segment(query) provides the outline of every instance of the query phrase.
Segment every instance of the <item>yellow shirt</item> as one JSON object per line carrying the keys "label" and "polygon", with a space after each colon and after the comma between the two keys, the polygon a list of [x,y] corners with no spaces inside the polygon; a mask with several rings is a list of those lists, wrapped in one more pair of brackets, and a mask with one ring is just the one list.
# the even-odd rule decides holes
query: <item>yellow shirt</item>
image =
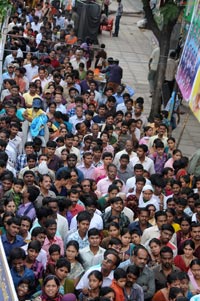
{"label": "yellow shirt", "polygon": [[30,95],[30,93],[26,92],[28,93],[24,93],[23,96],[25,100],[25,104],[29,106],[31,106],[33,102],[34,97],[35,98],[39,98],[41,97],[37,94],[33,95],[35,96]]}

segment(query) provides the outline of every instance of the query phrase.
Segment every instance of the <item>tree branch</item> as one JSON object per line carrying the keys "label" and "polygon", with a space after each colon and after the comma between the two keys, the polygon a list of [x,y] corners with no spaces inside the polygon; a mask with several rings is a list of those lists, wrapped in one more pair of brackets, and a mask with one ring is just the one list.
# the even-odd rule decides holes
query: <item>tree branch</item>
{"label": "tree branch", "polygon": [[150,28],[158,40],[159,42],[161,33],[160,31],[157,25],[157,24],[154,19],[151,7],[150,6],[150,2],[147,0],[142,0],[143,4],[143,8],[145,13],[145,17],[146,16],[149,28]]}

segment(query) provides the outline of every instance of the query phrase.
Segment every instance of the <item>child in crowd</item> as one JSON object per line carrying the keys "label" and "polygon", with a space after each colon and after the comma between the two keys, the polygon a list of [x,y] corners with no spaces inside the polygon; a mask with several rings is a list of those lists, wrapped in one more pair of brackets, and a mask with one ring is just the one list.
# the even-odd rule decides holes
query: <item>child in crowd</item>
{"label": "child in crowd", "polygon": [[126,284],[126,273],[123,269],[119,268],[117,268],[114,272],[114,279],[112,281],[111,287],[115,292],[116,296],[115,301],[124,301],[125,299],[124,292],[123,290]]}
{"label": "child in crowd", "polygon": [[19,204],[20,205],[22,198],[22,190],[24,186],[24,184],[23,180],[19,179],[14,179],[14,182],[12,188],[3,195],[5,196],[12,199],[15,203],[16,207],[18,208]]}
{"label": "child in crowd", "polygon": [[89,282],[89,287],[84,289],[83,290],[81,294],[80,292],[78,299],[79,301],[83,301],[86,299],[92,299],[98,297],[99,297],[101,287],[103,280],[103,276],[101,272],[97,270],[93,270],[88,276]]}
{"label": "child in crowd", "polygon": [[61,255],[61,249],[59,245],[53,244],[52,244],[49,249],[49,259],[47,263],[46,272],[45,274],[47,275],[50,274],[54,274],[55,272],[55,267],[57,262]]}

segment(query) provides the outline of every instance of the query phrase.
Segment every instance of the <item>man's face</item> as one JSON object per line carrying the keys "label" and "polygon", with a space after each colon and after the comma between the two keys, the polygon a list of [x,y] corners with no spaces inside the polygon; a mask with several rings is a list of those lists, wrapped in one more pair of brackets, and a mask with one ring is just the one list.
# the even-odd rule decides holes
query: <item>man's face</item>
{"label": "man's face", "polygon": [[128,153],[132,151],[133,150],[133,146],[131,141],[127,141],[125,145],[125,149],[127,152]]}
{"label": "man's face", "polygon": [[76,193],[71,193],[69,197],[70,201],[71,200],[73,208],[74,207],[75,207],[79,199],[79,193],[74,194]]}
{"label": "man's face", "polygon": [[113,166],[109,167],[109,168],[107,172],[108,178],[112,181],[114,181],[117,175],[117,169]]}
{"label": "man's face", "polygon": [[6,179],[2,181],[3,190],[6,191],[10,190],[12,187],[12,181]]}
{"label": "man's face", "polygon": [[143,158],[144,155],[145,157],[145,153],[143,149],[142,148],[138,148],[137,150],[137,154],[138,158]]}
{"label": "man's face", "polygon": [[11,87],[11,93],[13,97],[14,95],[14,97],[18,95],[19,94],[19,90],[18,89],[13,87],[12,89]]}
{"label": "man's face", "polygon": [[20,227],[20,226],[15,224],[7,225],[6,223],[6,230],[9,235],[14,238],[15,237],[17,237],[15,236],[19,233]]}
{"label": "man's face", "polygon": [[[66,138],[65,141],[65,145],[67,148],[71,148],[73,145],[73,137],[71,138]],[[71,160],[71,159],[70,158],[70,160]]]}
{"label": "man's face", "polygon": [[134,171],[135,177],[142,176],[143,174],[143,169],[135,169]]}
{"label": "man's face", "polygon": [[86,234],[89,228],[90,222],[86,220],[79,222],[78,225],[78,230],[82,233]]}
{"label": "man's face", "polygon": [[28,185],[33,185],[34,183],[35,178],[34,177],[32,174],[26,174],[23,179],[25,184]]}
{"label": "man's face", "polygon": [[143,269],[147,263],[148,258],[148,254],[147,251],[146,251],[142,249],[141,248],[138,252],[138,253],[135,257],[134,255],[133,261],[134,259],[134,264],[140,268],[141,269]]}
{"label": "man's face", "polygon": [[58,206],[57,202],[49,202],[48,204],[48,208],[52,209],[53,213],[56,214],[57,214],[58,210]]}
{"label": "man's face", "polygon": [[180,204],[176,204],[176,211],[178,214],[182,214],[185,208],[186,207]]}
{"label": "man's face", "polygon": [[93,161],[93,156],[91,155],[86,156],[83,160],[85,165],[87,166],[91,166]]}
{"label": "man's face", "polygon": [[116,202],[112,204],[111,205],[111,209],[112,209],[119,213],[122,212],[123,208],[124,208],[123,203],[122,201],[117,201],[119,202]]}
{"label": "man's face", "polygon": [[55,148],[49,147],[47,147],[47,155],[52,156],[53,156],[55,152]]}
{"label": "man's face", "polygon": [[112,254],[108,254],[105,258],[104,256],[104,259],[102,263],[101,268],[102,272],[108,274],[113,270],[116,268],[116,264],[117,260],[116,256]]}
{"label": "man's face", "polygon": [[147,224],[149,217],[149,216],[148,212],[144,211],[141,211],[139,215],[139,220],[140,224],[144,225]]}
{"label": "man's face", "polygon": [[36,165],[36,161],[33,159],[29,159],[27,163],[29,168],[30,169],[34,168]]}
{"label": "man's face", "polygon": [[144,182],[142,181],[137,181],[136,185],[136,189],[139,191],[143,191],[142,190],[144,186]]}
{"label": "man's face", "polygon": [[46,189],[44,190],[49,190],[51,186],[51,181],[50,177],[45,176],[44,175],[43,180],[40,184],[41,188]]}
{"label": "man's face", "polygon": [[31,61],[32,65],[32,66],[36,66],[38,62],[38,61],[39,60],[35,59]]}
{"label": "man's face", "polygon": [[104,166],[108,166],[111,162],[112,163],[113,160],[112,157],[106,157],[103,159],[104,165]]}
{"label": "man's face", "polygon": [[136,282],[137,278],[137,276],[131,273],[128,273],[127,275],[126,282],[126,286],[131,287],[132,287],[135,282]]}
{"label": "man's face", "polygon": [[161,256],[161,263],[164,268],[169,269],[172,267],[173,263],[173,254],[166,252],[167,253],[162,253]]}
{"label": "man's face", "polygon": [[91,182],[90,184],[89,180],[84,180],[81,184],[84,192],[89,193],[91,189]]}
{"label": "man's face", "polygon": [[157,219],[157,225],[159,229],[160,229],[163,224],[167,224],[167,216],[163,215],[161,217],[160,215]]}
{"label": "man's face", "polygon": [[165,126],[160,126],[158,130],[158,132],[160,135],[164,135],[166,130]]}
{"label": "man's face", "polygon": [[192,227],[191,234],[192,239],[195,241],[200,241],[200,227]]}
{"label": "man's face", "polygon": [[45,76],[45,70],[41,70],[40,69],[39,74],[40,79],[44,80]]}
{"label": "man's face", "polygon": [[171,239],[173,235],[174,234],[170,231],[166,230],[162,230],[160,234],[160,240],[161,240],[163,244],[167,244]]}
{"label": "man's face", "polygon": [[101,239],[99,235],[92,235],[88,238],[90,246],[94,247],[98,247],[100,245]]}
{"label": "man's face", "polygon": [[94,74],[91,72],[89,72],[87,76],[88,81],[89,81],[93,80]]}
{"label": "man's face", "polygon": [[13,260],[12,261],[12,266],[16,271],[18,273],[22,273],[24,269],[24,260],[22,259],[15,259]]}
{"label": "man's face", "polygon": [[129,163],[129,160],[125,159],[127,158],[123,158],[121,159],[120,160],[120,164],[122,168],[126,168]]}
{"label": "man's face", "polygon": [[57,225],[55,224],[52,225],[46,228],[48,238],[51,239],[53,239],[56,233],[57,229]]}
{"label": "man's face", "polygon": [[108,143],[108,141],[109,139],[107,134],[102,134],[101,139],[103,143]]}
{"label": "man's face", "polygon": [[11,126],[10,131],[11,136],[15,137],[16,136],[18,132],[18,128]]}
{"label": "man's face", "polygon": [[46,234],[41,233],[39,234],[34,238],[41,243],[41,245],[42,247],[46,238]]}
{"label": "man's face", "polygon": [[26,220],[22,220],[21,223],[20,229],[20,233],[23,234],[28,232],[30,228],[30,222]]}

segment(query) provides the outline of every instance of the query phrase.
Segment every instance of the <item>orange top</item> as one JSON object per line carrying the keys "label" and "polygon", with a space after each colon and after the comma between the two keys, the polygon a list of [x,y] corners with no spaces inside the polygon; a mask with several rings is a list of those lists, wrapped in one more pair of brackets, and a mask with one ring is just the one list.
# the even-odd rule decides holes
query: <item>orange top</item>
{"label": "orange top", "polygon": [[76,36],[66,35],[65,38],[65,42],[68,44],[72,45],[76,43],[77,41],[77,37]]}
{"label": "orange top", "polygon": [[125,299],[124,293],[122,288],[118,286],[119,285],[115,282],[114,278],[112,281],[111,288],[115,291],[115,295],[116,295],[115,301],[124,301]]}

